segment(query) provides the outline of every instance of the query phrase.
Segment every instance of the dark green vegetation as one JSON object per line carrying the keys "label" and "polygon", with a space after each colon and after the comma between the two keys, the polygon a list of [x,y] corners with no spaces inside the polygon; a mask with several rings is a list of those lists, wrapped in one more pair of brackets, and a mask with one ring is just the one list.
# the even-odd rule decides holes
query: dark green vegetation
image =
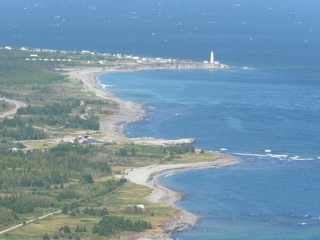
{"label": "dark green vegetation", "polygon": [[[0,210],[6,217],[0,220],[0,226],[7,226],[24,221],[26,214],[37,214],[47,210],[51,212],[61,210],[63,214],[76,219],[82,218],[86,216],[96,218],[110,216],[116,218],[106,218],[94,227],[94,233],[107,236],[124,231],[142,231],[151,227],[150,223],[143,218],[154,216],[154,210],[142,210],[134,205],[130,206],[115,207],[119,202],[115,199],[110,202],[104,199],[109,195],[111,200],[114,193],[120,191],[128,183],[125,178],[116,179],[111,176],[113,167],[115,173],[121,173],[121,168],[130,168],[134,166],[143,166],[158,162],[170,155],[177,155],[192,151],[193,147],[184,144],[173,147],[135,145],[131,144],[119,145],[110,145],[104,144],[100,145],[60,144],[46,151],[39,150],[27,151],[7,151],[12,142],[1,143],[0,155]],[[124,156],[119,155],[125,150],[129,153]],[[110,227],[105,229],[104,225],[109,223]],[[135,220],[135,215],[142,217]],[[139,205],[139,201],[134,203]],[[81,232],[77,234],[85,234]]]}
{"label": "dark green vegetation", "polygon": [[66,79],[64,75],[57,74],[57,69],[69,67],[88,66],[99,66],[97,61],[105,60],[111,63],[116,61],[116,57],[98,55],[63,52],[28,51],[14,50],[8,50],[0,49],[0,84],[10,85],[23,84],[46,84],[63,81]]}
{"label": "dark green vegetation", "polygon": [[18,220],[18,218],[16,214],[10,209],[4,208],[5,207],[0,207],[0,224],[6,223],[9,222],[13,222],[14,220]]}
{"label": "dark green vegetation", "polygon": [[[80,191],[79,187],[72,187],[71,182],[78,178],[79,186],[92,183],[92,174],[97,177],[111,174],[111,170],[110,165],[95,155],[108,151],[105,145],[98,146],[90,145],[86,147],[79,145],[65,144],[67,145],[60,145],[48,151],[35,150],[24,153],[22,151],[12,152],[2,149],[0,161],[0,194],[0,207],[4,207],[11,210],[15,213],[28,213],[33,212],[35,208],[59,207],[66,200],[74,199],[78,200],[87,198],[84,191]],[[103,185],[97,187],[94,195],[98,196],[112,191],[121,185],[124,181],[120,180],[118,181],[108,181]],[[63,188],[67,183],[69,187]],[[85,181],[81,179],[90,179]]]}
{"label": "dark green vegetation", "polygon": [[50,104],[46,104],[43,106],[33,106],[30,104],[25,108],[19,108],[16,115],[13,119],[5,118],[0,124],[0,131],[2,138],[7,138],[11,140],[36,140],[48,138],[48,134],[42,130],[45,126],[54,127],[70,128],[92,130],[99,130],[99,117],[94,115],[80,117],[79,114],[81,110],[80,100],[76,99],[65,99],[63,104],[56,103]]}
{"label": "dark green vegetation", "polygon": [[6,112],[11,110],[15,108],[15,105],[11,103],[9,103],[3,100],[4,101],[0,101],[0,113]]}
{"label": "dark green vegetation", "polygon": [[99,224],[94,226],[93,230],[93,234],[94,233],[105,236],[109,236],[116,233],[116,232],[129,231],[136,232],[140,232],[146,229],[152,229],[152,225],[149,223],[145,221],[141,221],[139,220],[135,222],[129,219],[125,219],[124,217],[109,216],[105,216],[99,223]]}
{"label": "dark green vegetation", "polygon": [[[70,81],[63,70],[64,67],[83,65],[88,61],[94,61],[107,58],[96,55],[86,55],[66,53],[40,53],[0,50],[0,96],[15,99],[26,103],[27,107],[19,109],[16,115],[0,120],[0,231],[14,225],[24,223],[23,227],[1,236],[1,239],[22,239],[29,235],[31,239],[83,239],[102,239],[97,235],[117,237],[125,232],[153,231],[160,233],[159,225],[175,212],[169,207],[154,205],[144,199],[151,192],[147,187],[135,185],[120,176],[132,168],[159,163],[172,163],[184,161],[184,156],[194,156],[194,147],[186,144],[168,147],[127,144],[114,144],[86,145],[57,142],[66,136],[75,137],[79,135],[99,135],[99,119],[118,112],[118,105],[114,102],[100,99],[89,92],[83,91],[81,84]],[[38,54],[37,59],[65,59],[69,58],[73,61],[24,61],[32,54]],[[0,102],[0,111],[8,110],[14,106]],[[59,214],[54,214],[42,220],[35,218],[62,210]],[[32,219],[36,219],[33,223],[26,223]],[[43,140],[53,138],[58,141]],[[145,207],[143,209],[139,207],[142,203]]]}
{"label": "dark green vegetation", "polygon": [[0,83],[5,85],[24,84],[36,84],[45,84],[64,80],[64,77],[55,73],[54,68],[58,66],[54,63],[48,62],[35,62],[25,61],[26,58],[30,58],[30,52],[15,50],[11,51],[5,50],[0,50]]}
{"label": "dark green vegetation", "polygon": [[[66,80],[59,84],[37,85],[18,85],[12,86],[4,85],[0,91],[0,96],[15,99],[26,103],[28,107],[18,109],[17,114],[12,118],[0,119],[0,136],[7,140],[35,140],[51,138],[60,133],[78,130],[91,130],[98,131],[100,126],[99,118],[107,116],[117,112],[118,108],[117,104],[111,101],[96,99],[90,95],[79,91],[80,86]],[[43,131],[43,129],[49,130],[51,131]]]}

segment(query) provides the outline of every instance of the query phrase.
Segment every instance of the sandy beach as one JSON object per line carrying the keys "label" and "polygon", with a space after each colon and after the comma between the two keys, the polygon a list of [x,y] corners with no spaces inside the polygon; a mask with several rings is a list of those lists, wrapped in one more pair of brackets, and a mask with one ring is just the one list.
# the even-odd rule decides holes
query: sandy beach
{"label": "sandy beach", "polygon": [[119,104],[119,113],[105,118],[100,119],[100,129],[103,134],[103,140],[108,141],[130,141],[123,133],[126,127],[126,125],[132,122],[140,121],[145,118],[146,114],[141,104],[134,103],[129,101],[127,101],[114,97],[111,93],[104,89],[103,89],[101,85],[97,83],[96,77],[100,74],[117,71],[115,70],[106,70],[102,68],[91,68],[87,69],[80,69],[69,72],[71,80],[81,82],[85,90],[94,92],[97,96],[109,100],[111,100]]}
{"label": "sandy beach", "polygon": [[[206,162],[185,164],[155,165],[133,169],[127,171],[125,177],[134,183],[150,187],[153,191],[147,198],[150,202],[159,204],[168,205],[177,210],[174,215],[166,222],[161,225],[166,235],[149,238],[145,237],[138,239],[170,239],[170,235],[193,226],[199,218],[191,213],[179,208],[175,204],[176,201],[182,198],[183,194],[166,188],[159,184],[159,179],[164,176],[182,171],[207,168],[221,167],[230,166],[241,162],[241,159],[235,158],[231,156],[221,155],[219,159],[210,162]],[[155,144],[193,142],[193,139],[168,140],[160,139],[153,139],[147,138],[133,139],[126,137],[123,133],[127,124],[142,120],[146,117],[146,113],[141,104],[128,101],[117,98],[111,93],[104,89],[97,81],[96,77],[101,74],[116,72],[121,72],[121,70],[97,68],[70,70],[69,72],[71,80],[81,82],[85,91],[92,91],[99,97],[117,102],[119,105],[119,113],[100,120],[100,130],[103,134],[103,141],[109,141],[126,142],[135,141],[139,143]]]}
{"label": "sandy beach", "polygon": [[241,162],[241,159],[235,158],[231,156],[221,155],[219,159],[209,162],[205,162],[185,164],[157,165],[148,166],[134,169],[127,174],[126,178],[135,183],[147,186],[153,189],[152,193],[146,198],[151,202],[159,204],[168,205],[176,209],[177,209],[175,216],[169,219],[169,221],[162,226],[167,234],[172,234],[187,228],[192,227],[196,223],[200,216],[196,216],[191,213],[179,208],[175,204],[175,202],[181,199],[184,196],[180,193],[166,188],[159,183],[159,178],[182,171],[193,170],[198,169],[209,168],[224,167],[233,165]]}

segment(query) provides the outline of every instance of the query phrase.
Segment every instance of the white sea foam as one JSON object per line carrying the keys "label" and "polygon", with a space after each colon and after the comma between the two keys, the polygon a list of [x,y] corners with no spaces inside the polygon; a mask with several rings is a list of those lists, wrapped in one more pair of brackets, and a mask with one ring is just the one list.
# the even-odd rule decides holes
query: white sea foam
{"label": "white sea foam", "polygon": [[267,156],[273,158],[277,158],[281,160],[288,158],[288,155],[284,154],[267,154]]}
{"label": "white sea foam", "polygon": [[105,89],[110,88],[115,86],[113,85],[109,85],[103,84],[99,81],[96,82]]}
{"label": "white sea foam", "polygon": [[297,158],[293,157],[294,159],[291,158],[291,160],[300,161],[312,161],[316,159],[312,158]]}
{"label": "white sea foam", "polygon": [[228,149],[224,148],[220,148],[221,151],[226,151]]}
{"label": "white sea foam", "polygon": [[256,154],[244,153],[235,153],[236,155],[247,156],[263,157],[267,157],[267,155],[260,154]]}

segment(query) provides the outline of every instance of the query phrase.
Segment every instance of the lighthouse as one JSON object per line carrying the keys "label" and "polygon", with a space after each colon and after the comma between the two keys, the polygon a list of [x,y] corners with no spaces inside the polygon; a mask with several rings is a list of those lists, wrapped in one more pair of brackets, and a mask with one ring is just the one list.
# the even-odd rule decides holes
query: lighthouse
{"label": "lighthouse", "polygon": [[212,50],[211,53],[210,64],[214,64],[214,52]]}

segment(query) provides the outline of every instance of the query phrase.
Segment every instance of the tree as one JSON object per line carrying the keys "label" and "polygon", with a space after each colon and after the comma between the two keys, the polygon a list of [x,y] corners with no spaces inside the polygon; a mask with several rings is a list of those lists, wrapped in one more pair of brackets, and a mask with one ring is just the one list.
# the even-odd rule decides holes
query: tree
{"label": "tree", "polygon": [[64,226],[63,230],[64,230],[65,233],[71,233],[71,231],[69,227],[70,226]]}
{"label": "tree", "polygon": [[201,149],[200,154],[204,154],[204,149]]}
{"label": "tree", "polygon": [[85,174],[83,177],[82,182],[85,183],[94,183],[94,181],[91,174]]}
{"label": "tree", "polygon": [[50,239],[47,233],[43,236],[43,238],[41,239],[46,240],[50,240]]}
{"label": "tree", "polygon": [[53,239],[58,240],[59,238],[57,234],[55,233],[53,237]]}
{"label": "tree", "polygon": [[64,214],[68,214],[68,206],[66,205],[64,205],[62,209],[62,212],[60,213]]}

